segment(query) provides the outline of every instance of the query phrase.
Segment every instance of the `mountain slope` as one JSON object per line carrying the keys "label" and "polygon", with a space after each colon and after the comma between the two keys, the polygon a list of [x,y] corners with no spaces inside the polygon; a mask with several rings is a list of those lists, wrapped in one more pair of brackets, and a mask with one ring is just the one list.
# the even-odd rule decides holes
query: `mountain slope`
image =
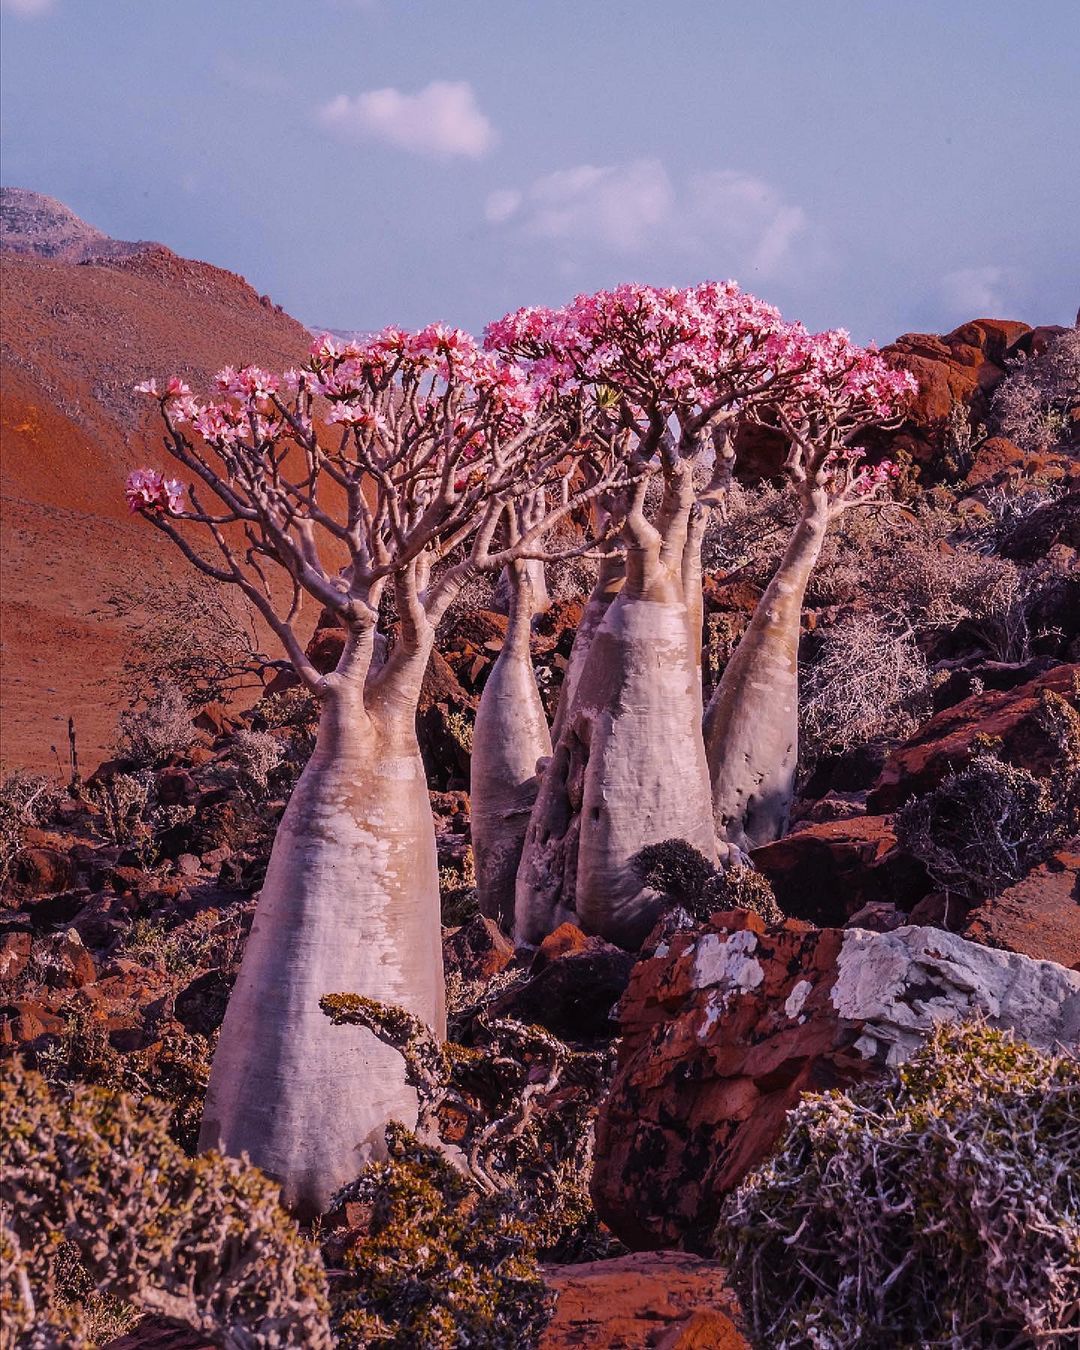
{"label": "mountain slope", "polygon": [[163,464],[155,410],[131,392],[133,384],[149,375],[180,373],[201,390],[220,366],[249,361],[280,368],[298,363],[310,342],[307,331],[233,273],[180,257],[156,244],[83,262],[56,261],[71,234],[39,237],[37,254],[5,250],[0,345],[0,491],[3,540],[0,757],[7,768],[56,764],[50,746],[65,744],[67,716],[74,716],[86,763],[108,752],[114,735],[117,707],[116,682],[129,638],[104,609],[109,598],[129,586],[133,577],[181,575],[186,565],[155,532],[128,516],[121,489],[126,471],[142,463]]}

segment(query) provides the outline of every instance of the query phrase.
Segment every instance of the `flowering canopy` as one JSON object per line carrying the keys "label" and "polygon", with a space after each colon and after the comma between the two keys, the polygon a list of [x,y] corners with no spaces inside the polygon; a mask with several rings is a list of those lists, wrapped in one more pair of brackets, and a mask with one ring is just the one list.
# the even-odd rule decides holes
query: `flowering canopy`
{"label": "flowering canopy", "polygon": [[[285,633],[305,591],[349,623],[374,623],[381,585],[413,569],[407,584],[437,618],[469,571],[500,567],[513,557],[538,556],[551,525],[618,477],[618,464],[596,465],[586,487],[570,486],[587,446],[581,435],[581,403],[571,394],[540,390],[519,363],[483,349],[466,333],[440,324],[412,332],[391,328],[361,341],[339,342],[328,336],[315,339],[304,367],[277,375],[255,366],[227,367],[215,376],[216,397],[200,402],[183,380],[147,381],[136,388],[158,402],[166,426],[166,449],[192,476],[186,509],[180,484],[149,469],[138,470],[127,480],[128,503],[171,537],[197,567],[219,580],[239,583],[297,657],[296,641]],[[284,620],[273,615],[273,590],[263,570],[267,561],[284,569],[292,581],[293,601]],[[499,531],[517,500],[538,494],[544,505],[527,532]],[[203,526],[224,562],[212,564],[177,526]],[[344,569],[327,565],[319,541],[348,558]],[[433,567],[440,571],[435,585],[427,589]]]}

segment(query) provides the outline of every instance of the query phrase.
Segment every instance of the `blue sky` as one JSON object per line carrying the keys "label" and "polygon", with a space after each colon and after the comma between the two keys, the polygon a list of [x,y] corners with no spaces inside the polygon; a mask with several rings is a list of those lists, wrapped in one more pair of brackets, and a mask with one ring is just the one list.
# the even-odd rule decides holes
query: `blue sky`
{"label": "blue sky", "polygon": [[629,279],[667,284],[731,276],[813,327],[845,325],[859,338],[886,341],[905,329],[945,330],[977,314],[1070,323],[1080,302],[1080,0],[745,0],[140,0],[2,0],[2,181],[52,194],[117,238],[148,238],[238,271],[305,322],[352,329],[443,319],[477,330],[507,309]]}

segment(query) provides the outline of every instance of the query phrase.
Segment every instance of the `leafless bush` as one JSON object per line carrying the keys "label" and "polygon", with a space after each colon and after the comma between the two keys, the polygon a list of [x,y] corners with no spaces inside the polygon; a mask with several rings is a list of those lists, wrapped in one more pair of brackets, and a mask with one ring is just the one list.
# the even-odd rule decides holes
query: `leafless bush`
{"label": "leafless bush", "polygon": [[231,749],[231,755],[237,767],[242,783],[249,794],[256,799],[264,797],[267,792],[271,775],[285,759],[285,750],[280,740],[269,732],[242,730],[233,735]]}
{"label": "leafless bush", "polygon": [[857,613],[826,631],[814,660],[805,668],[800,701],[801,746],[804,757],[812,760],[825,753],[846,751],[858,745],[886,737],[909,736],[929,710],[929,672],[910,628],[899,632],[870,613]]}
{"label": "leafless bush", "polygon": [[198,573],[177,579],[136,582],[126,594],[109,598],[112,609],[133,634],[125,666],[124,689],[133,706],[164,686],[179,689],[190,708],[214,702],[227,702],[242,689],[263,687],[269,675],[284,664],[264,654],[251,608],[234,588],[222,586]]}
{"label": "leafless bush", "polygon": [[1052,342],[1044,354],[1028,358],[1020,357],[994,393],[993,410],[999,432],[1030,452],[1037,452],[1052,447],[1063,440],[1072,416],[1080,407],[1080,328],[1073,327]]}
{"label": "leafless bush", "polygon": [[911,543],[875,557],[867,568],[864,584],[878,606],[920,631],[964,625],[974,638],[998,659],[1008,661],[1024,660],[1029,653],[1029,638],[1022,571],[1014,563],[965,548]]}
{"label": "leafless bush", "polygon": [[171,755],[187,748],[196,737],[190,709],[180,688],[166,683],[152,694],[143,708],[123,710],[119,717],[119,748],[123,756],[142,766],[156,766]]}
{"label": "leafless bush", "polygon": [[901,847],[922,861],[937,886],[974,901],[995,894],[1025,876],[1067,832],[1067,825],[1047,782],[985,753],[976,756],[962,771],[948,775],[938,786],[904,804],[895,815],[894,827]]}
{"label": "leafless bush", "polygon": [[1059,484],[1048,484],[1030,487],[1020,490],[1007,483],[995,485],[980,498],[988,514],[968,525],[962,531],[963,543],[980,554],[995,554],[1011,531],[1043,507],[1060,499],[1064,494],[1064,488]]}
{"label": "leafless bush", "polygon": [[747,568],[755,580],[764,584],[771,576],[781,557],[797,517],[797,501],[789,487],[779,488],[768,482],[754,488],[734,484],[723,507],[715,515],[707,527],[703,544],[703,566],[706,571],[731,572]]}
{"label": "leafless bush", "polygon": [[148,768],[129,774],[117,773],[106,782],[94,782],[88,788],[88,797],[100,809],[99,827],[108,840],[122,848],[138,844],[150,845],[152,829],[147,818],[150,800],[154,789],[154,775]]}
{"label": "leafless bush", "polygon": [[188,1159],[167,1134],[168,1106],[149,1098],[137,1102],[109,1089],[78,1087],[64,1099],[55,1098],[43,1079],[16,1062],[7,1064],[1,1091],[6,1143],[0,1197],[2,1201],[3,1307],[6,1333],[34,1350],[87,1343],[83,1308],[58,1279],[57,1256],[62,1243],[72,1245],[95,1288],[148,1312],[178,1320],[232,1350],[265,1350],[290,1344],[330,1350],[325,1277],[320,1257],[278,1205],[279,1187],[247,1163],[212,1153]]}
{"label": "leafless bush", "polygon": [[844,1093],[809,1094],[789,1113],[786,1133],[774,1156],[743,1182],[725,1204],[717,1237],[718,1255],[728,1266],[757,1343],[781,1350],[905,1350],[918,1345],[970,1350],[1076,1346],[1080,1332],[1080,1060],[1041,1052],[989,1027],[942,1024],[896,1077]]}
{"label": "leafless bush", "polygon": [[61,796],[59,789],[42,776],[22,771],[17,771],[0,782],[0,887],[4,886],[10,875],[22,842],[24,831],[48,819],[56,808]]}

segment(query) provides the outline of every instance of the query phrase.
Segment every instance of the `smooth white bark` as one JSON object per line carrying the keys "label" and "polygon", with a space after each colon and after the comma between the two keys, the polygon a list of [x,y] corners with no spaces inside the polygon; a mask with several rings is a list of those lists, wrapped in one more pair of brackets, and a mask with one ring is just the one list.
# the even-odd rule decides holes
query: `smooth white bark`
{"label": "smooth white bark", "polygon": [[527,564],[515,563],[508,568],[509,621],[506,639],[484,687],[476,715],[471,770],[472,839],[480,910],[509,933],[513,929],[515,881],[529,820],[539,787],[538,762],[551,755],[551,739],[531,660],[530,633],[533,604],[533,576]]}
{"label": "smooth white bark", "polygon": [[318,1008],[321,996],[347,991],[406,1007],[443,1035],[445,1020],[438,882],[434,832],[423,768],[412,722],[381,707],[373,714],[364,706],[363,682],[354,678],[340,684],[326,699],[317,745],[282,818],[235,988],[231,995],[212,1069],[200,1145],[249,1158],[281,1182],[284,1204],[304,1217],[314,1216],[370,1159],[384,1154],[384,1128],[391,1119],[416,1122],[416,1096],[404,1079],[401,1057],[361,1027],[334,1027]]}
{"label": "smooth white bark", "polygon": [[718,839],[747,851],[781,837],[787,830],[798,758],[798,652],[803,601],[809,577],[820,553],[829,520],[829,507],[823,492],[808,493],[803,512],[786,551],[716,689],[704,716],[704,734],[712,788],[714,822]]}

